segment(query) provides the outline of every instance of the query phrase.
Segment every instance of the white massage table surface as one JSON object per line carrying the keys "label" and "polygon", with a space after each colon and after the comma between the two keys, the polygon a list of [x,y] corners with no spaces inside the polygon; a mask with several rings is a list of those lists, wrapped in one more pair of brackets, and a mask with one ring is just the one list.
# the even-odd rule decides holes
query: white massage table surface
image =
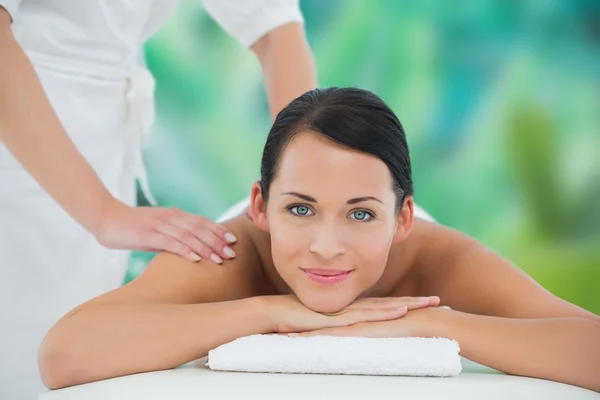
{"label": "white massage table surface", "polygon": [[322,399],[333,400],[434,399],[450,400],[487,399],[494,400],[498,399],[591,400],[600,400],[600,394],[573,386],[537,379],[509,376],[463,359],[463,371],[459,376],[450,378],[375,376],[275,374],[224,372],[210,370],[201,362],[178,369],[133,375],[43,393],[38,400],[107,400],[150,400],[163,399],[167,400],[228,399],[282,399],[287,400],[306,399],[313,400]]}

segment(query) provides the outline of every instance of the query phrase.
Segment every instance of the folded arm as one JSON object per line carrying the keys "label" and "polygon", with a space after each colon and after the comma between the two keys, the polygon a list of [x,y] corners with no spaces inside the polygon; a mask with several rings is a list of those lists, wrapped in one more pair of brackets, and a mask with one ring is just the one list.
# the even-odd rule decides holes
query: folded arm
{"label": "folded arm", "polygon": [[580,317],[548,318],[507,318],[477,315],[451,310],[434,309],[428,310],[431,314],[431,325],[425,325],[426,336],[445,337],[456,339],[460,343],[461,355],[476,362],[509,374],[545,379],[583,387],[600,392],[600,323]]}
{"label": "folded arm", "polygon": [[42,379],[46,386],[53,389],[135,373],[173,368],[204,356],[213,348],[242,336],[273,331],[261,297],[250,298],[260,291],[259,275],[251,241],[234,222],[227,225],[239,238],[238,257],[220,266],[204,261],[194,263],[167,253],[157,255],[142,274],[128,285],[98,297],[78,307],[62,318],[48,333],[39,351],[39,365]]}
{"label": "folded arm", "polygon": [[[440,296],[442,304],[450,306],[453,310],[428,310],[439,317],[439,322],[432,325],[435,331],[427,333],[437,336],[452,337],[459,341],[464,356],[477,362],[510,374],[528,376],[562,382],[600,391],[600,317],[553,295],[522,271],[478,242],[450,229],[435,224],[424,222],[414,229],[423,243],[430,242],[420,261],[422,288],[424,292]],[[422,239],[436,237],[434,241]]]}

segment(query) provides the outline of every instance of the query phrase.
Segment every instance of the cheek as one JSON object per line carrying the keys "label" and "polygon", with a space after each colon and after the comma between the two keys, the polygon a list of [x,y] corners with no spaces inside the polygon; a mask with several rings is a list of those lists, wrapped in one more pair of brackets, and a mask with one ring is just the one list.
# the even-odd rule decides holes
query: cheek
{"label": "cheek", "polygon": [[306,242],[307,235],[302,234],[293,224],[286,223],[280,218],[276,217],[269,220],[269,226],[271,241],[271,249],[273,261],[278,268],[290,264],[302,254],[302,250],[308,246]]}
{"label": "cheek", "polygon": [[362,270],[360,275],[372,285],[380,278],[384,271],[388,260],[393,237],[387,229],[374,229],[367,235],[361,235],[360,240],[356,240],[353,244],[353,251]]}
{"label": "cheek", "polygon": [[348,240],[347,244],[351,248],[354,255],[360,259],[362,265],[367,266],[378,265],[386,261],[393,241],[395,225],[391,224],[387,223],[373,223],[373,225],[367,226],[356,227],[352,230],[348,229]]}

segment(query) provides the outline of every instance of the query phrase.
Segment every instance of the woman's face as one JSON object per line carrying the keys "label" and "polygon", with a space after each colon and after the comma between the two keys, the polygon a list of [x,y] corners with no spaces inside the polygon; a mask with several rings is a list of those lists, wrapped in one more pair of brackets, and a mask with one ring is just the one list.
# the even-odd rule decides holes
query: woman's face
{"label": "woman's face", "polygon": [[392,244],[403,218],[396,213],[396,199],[389,170],[381,160],[365,153],[361,153],[340,145],[316,133],[308,131],[296,135],[284,150],[278,171],[270,187],[268,202],[255,220],[264,229],[270,232],[273,262],[282,279],[287,283],[303,304],[318,312],[335,312],[344,308],[373,286],[383,274]]}

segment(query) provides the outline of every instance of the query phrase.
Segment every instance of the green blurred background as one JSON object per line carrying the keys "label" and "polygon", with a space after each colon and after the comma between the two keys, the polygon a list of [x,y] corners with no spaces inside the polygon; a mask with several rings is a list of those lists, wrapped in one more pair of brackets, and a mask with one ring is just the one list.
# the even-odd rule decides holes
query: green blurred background
{"label": "green blurred background", "polygon": [[[375,91],[397,113],[407,132],[414,167],[416,200],[440,222],[474,236],[522,268],[552,292],[600,315],[600,62],[600,2],[591,0],[539,2],[466,0],[462,2],[390,0],[301,0],[308,39],[316,57],[320,86],[355,86]],[[215,219],[231,205],[247,195],[251,185],[259,175],[259,160],[270,122],[260,69],[252,53],[240,47],[204,12],[198,0],[183,0],[176,15],[145,47],[146,61],[157,80],[157,125],[148,138],[144,154],[151,188],[160,205],[174,206]],[[128,271],[127,281],[140,274],[152,255],[134,252]]]}

